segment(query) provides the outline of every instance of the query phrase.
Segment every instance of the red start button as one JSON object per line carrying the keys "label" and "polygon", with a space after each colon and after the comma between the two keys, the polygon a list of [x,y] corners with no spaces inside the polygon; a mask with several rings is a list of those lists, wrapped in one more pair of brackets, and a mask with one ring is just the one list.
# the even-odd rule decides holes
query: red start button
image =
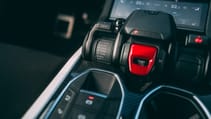
{"label": "red start button", "polygon": [[136,75],[145,76],[149,74],[155,62],[156,57],[157,53],[157,48],[152,46],[145,45],[139,44],[132,44],[130,50],[128,61],[129,65],[129,69],[131,73]]}

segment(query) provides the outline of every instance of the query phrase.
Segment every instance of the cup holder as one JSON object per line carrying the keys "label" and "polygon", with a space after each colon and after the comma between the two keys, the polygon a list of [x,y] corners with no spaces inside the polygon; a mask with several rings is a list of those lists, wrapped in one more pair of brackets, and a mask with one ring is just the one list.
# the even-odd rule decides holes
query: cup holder
{"label": "cup holder", "polygon": [[136,119],[209,119],[209,115],[205,112],[207,112],[206,107],[202,104],[198,98],[191,93],[187,91],[178,88],[165,86],[161,86],[157,88],[148,93],[142,100],[139,106],[138,111],[136,114]]}

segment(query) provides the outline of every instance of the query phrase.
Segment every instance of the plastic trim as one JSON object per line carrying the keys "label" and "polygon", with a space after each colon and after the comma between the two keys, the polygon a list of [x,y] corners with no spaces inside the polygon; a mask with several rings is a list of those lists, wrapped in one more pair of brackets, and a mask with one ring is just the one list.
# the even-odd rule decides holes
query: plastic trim
{"label": "plastic trim", "polygon": [[95,92],[84,90],[80,90],[80,92],[92,95],[97,96],[103,98],[107,98],[107,96],[103,94],[100,94]]}
{"label": "plastic trim", "polygon": [[123,107],[125,96],[125,95],[124,87],[119,76],[115,73],[108,71],[100,69],[96,69],[94,68],[89,70],[95,70],[104,72],[112,74],[115,78],[116,77],[117,80],[120,86],[122,94],[121,102],[120,103],[119,110],[117,114],[116,119],[120,119],[121,117],[121,112]]}

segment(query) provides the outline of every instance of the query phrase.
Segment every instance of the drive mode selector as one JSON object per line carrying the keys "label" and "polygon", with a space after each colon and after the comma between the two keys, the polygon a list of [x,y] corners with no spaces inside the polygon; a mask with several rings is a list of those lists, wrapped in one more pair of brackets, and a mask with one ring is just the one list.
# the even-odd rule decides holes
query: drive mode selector
{"label": "drive mode selector", "polygon": [[[164,74],[165,70],[169,67],[174,67],[174,63],[175,51],[175,34],[176,26],[173,18],[171,15],[161,12],[157,12],[154,14],[150,11],[137,10],[132,13],[124,23],[119,26],[118,25],[119,31],[115,31],[113,24],[108,22],[98,22],[87,35],[83,45],[83,58],[90,61],[95,62],[107,64],[113,64],[120,67],[126,74],[144,77],[149,77],[150,80],[152,75],[157,79]],[[164,75],[170,74],[169,72]]]}
{"label": "drive mode selector", "polygon": [[141,77],[149,77],[146,79],[152,79],[156,77],[156,80],[164,74],[165,70],[172,64],[170,63],[174,61],[172,56],[174,56],[173,52],[175,51],[175,42],[174,35],[176,27],[173,19],[171,15],[164,13],[160,12],[156,12],[156,14],[153,14],[149,11],[136,10],[128,18],[125,23],[118,35],[122,37],[117,38],[116,43],[121,42],[123,43],[121,51],[120,60],[121,69],[129,74]]}

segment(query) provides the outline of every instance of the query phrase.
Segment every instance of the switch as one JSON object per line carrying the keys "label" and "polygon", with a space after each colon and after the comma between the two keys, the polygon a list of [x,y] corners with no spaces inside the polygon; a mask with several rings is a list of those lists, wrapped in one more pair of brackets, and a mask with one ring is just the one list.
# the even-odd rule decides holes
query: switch
{"label": "switch", "polygon": [[64,117],[65,111],[65,110],[67,103],[62,101],[63,102],[60,102],[58,106],[57,106],[53,112],[50,117],[50,119],[62,119],[63,115]]}
{"label": "switch", "polygon": [[67,102],[71,103],[75,95],[74,91],[70,89],[68,89],[64,95],[62,100]]}
{"label": "switch", "polygon": [[82,92],[81,91],[77,99],[76,100],[76,105],[78,105],[87,109],[91,109],[98,110],[102,107],[103,104],[105,99],[98,96],[92,95]]}
{"label": "switch", "polygon": [[148,61],[144,59],[134,58],[134,62],[133,60],[134,63],[139,65],[142,66],[147,66],[149,62]]}
{"label": "switch", "polygon": [[73,101],[75,94],[76,93],[72,90],[71,89],[67,89],[67,90],[64,94],[61,100],[53,112],[50,118],[51,119],[56,119],[63,118],[65,115],[67,109],[68,111],[69,106],[70,106],[72,101]]}
{"label": "switch", "polygon": [[208,37],[206,36],[201,35],[189,34],[186,39],[186,46],[204,46],[208,45]]}
{"label": "switch", "polygon": [[130,48],[129,56],[128,61],[129,67],[129,71],[133,74],[143,76],[145,76],[149,74],[155,62],[157,53],[157,48],[152,46],[145,45],[139,44],[132,44]]}
{"label": "switch", "polygon": [[195,43],[198,44],[202,44],[203,42],[203,40],[201,36],[197,36],[194,40]]}

